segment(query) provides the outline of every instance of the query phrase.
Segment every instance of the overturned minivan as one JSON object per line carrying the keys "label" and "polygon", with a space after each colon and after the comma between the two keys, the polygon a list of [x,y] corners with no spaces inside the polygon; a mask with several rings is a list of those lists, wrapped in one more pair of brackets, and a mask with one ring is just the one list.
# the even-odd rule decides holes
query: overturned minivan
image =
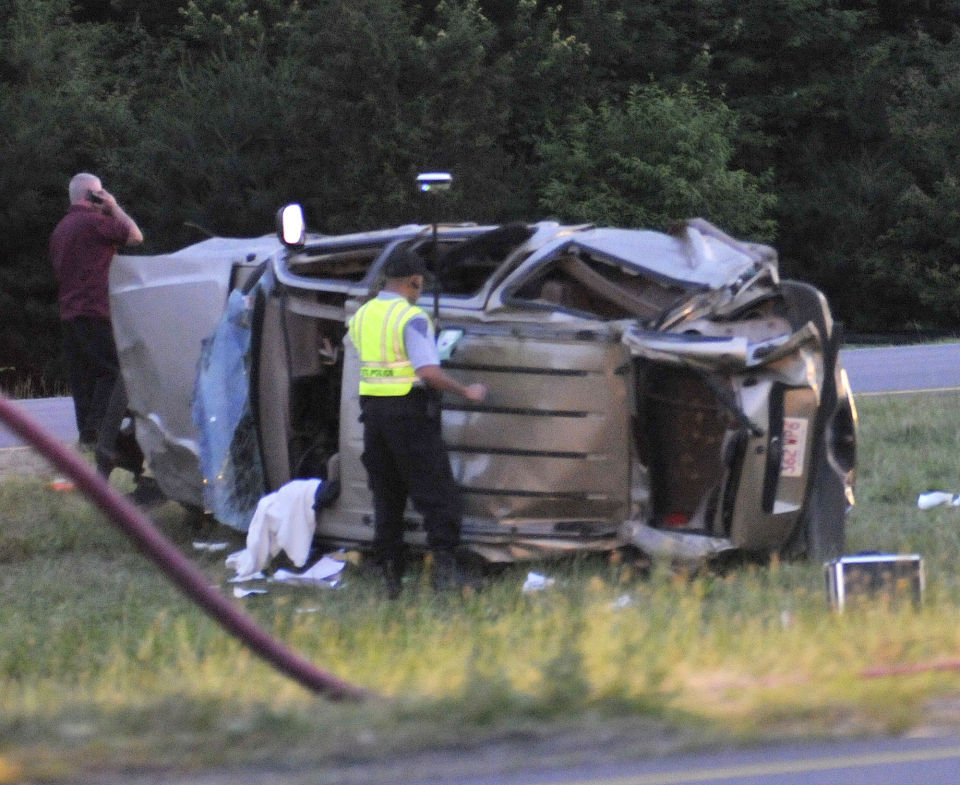
{"label": "overturned minivan", "polygon": [[[441,428],[466,505],[463,546],[492,562],[629,546],[651,555],[698,561],[729,551],[822,559],[843,553],[845,517],[853,501],[857,412],[838,354],[842,337],[823,295],[809,284],[780,279],[774,249],[733,239],[701,218],[688,221],[667,232],[539,222],[496,226],[419,224],[339,236],[306,235],[298,206],[288,206],[278,215],[278,235],[247,239],[209,239],[167,256],[117,256],[111,272],[111,304],[120,359],[138,442],[159,485],[169,498],[203,510],[236,529],[246,530],[259,498],[296,478],[322,478],[315,538],[332,547],[361,547],[372,540],[373,508],[363,464],[356,351],[345,337],[348,318],[379,286],[382,261],[401,243],[427,258],[435,279],[419,304],[432,315],[445,371],[490,388],[484,403],[444,398]],[[406,538],[413,547],[426,543],[421,521],[411,507]]]}

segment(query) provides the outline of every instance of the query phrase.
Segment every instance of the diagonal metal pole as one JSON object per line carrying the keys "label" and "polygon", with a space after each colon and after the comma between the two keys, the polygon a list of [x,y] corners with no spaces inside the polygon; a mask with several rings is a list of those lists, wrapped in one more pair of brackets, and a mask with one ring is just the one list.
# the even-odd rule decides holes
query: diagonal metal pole
{"label": "diagonal metal pole", "polygon": [[347,683],[317,668],[288,649],[233,605],[223,594],[209,586],[206,577],[183,554],[175,545],[164,537],[141,511],[115,490],[79,455],[30,418],[7,398],[0,394],[0,418],[6,426],[38,451],[52,464],[69,477],[82,492],[104,512],[112,523],[132,540],[136,545],[173,583],[223,627],[268,663],[303,686],[332,700],[359,700],[375,696],[363,689]]}

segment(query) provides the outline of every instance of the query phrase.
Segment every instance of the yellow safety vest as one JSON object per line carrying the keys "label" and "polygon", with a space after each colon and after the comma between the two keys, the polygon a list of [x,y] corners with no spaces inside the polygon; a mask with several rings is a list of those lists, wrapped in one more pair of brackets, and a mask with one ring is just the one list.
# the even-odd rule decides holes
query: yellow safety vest
{"label": "yellow safety vest", "polygon": [[360,374],[359,395],[382,396],[402,396],[408,394],[417,380],[416,373],[405,352],[403,340],[404,327],[415,316],[422,315],[429,319],[425,311],[415,305],[411,305],[402,297],[385,299],[375,298],[361,307],[349,321],[350,336],[360,355]]}

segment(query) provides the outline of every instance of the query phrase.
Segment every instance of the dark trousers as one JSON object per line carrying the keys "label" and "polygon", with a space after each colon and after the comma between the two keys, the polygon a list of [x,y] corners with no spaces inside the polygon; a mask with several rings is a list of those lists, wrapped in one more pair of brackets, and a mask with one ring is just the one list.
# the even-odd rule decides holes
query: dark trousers
{"label": "dark trousers", "polygon": [[144,471],[144,455],[136,440],[134,429],[122,429],[123,421],[128,414],[128,400],[122,376],[118,374],[115,384],[103,414],[98,430],[95,451],[96,464],[99,472],[105,477],[109,477],[114,468],[122,468],[132,472],[138,481]]}
{"label": "dark trousers", "polygon": [[439,403],[427,392],[416,387],[409,395],[400,397],[361,396],[364,437],[363,462],[367,472],[375,507],[374,549],[377,559],[403,561],[404,511],[408,497],[424,519],[428,545],[434,549],[453,548],[459,544],[461,519],[463,511],[460,491],[453,477],[446,449],[441,439]]}
{"label": "dark trousers", "polygon": [[67,363],[68,376],[74,403],[76,420],[81,442],[93,445],[96,441],[100,426],[119,373],[119,365],[111,325],[108,321],[80,317],[62,322],[63,345]]}

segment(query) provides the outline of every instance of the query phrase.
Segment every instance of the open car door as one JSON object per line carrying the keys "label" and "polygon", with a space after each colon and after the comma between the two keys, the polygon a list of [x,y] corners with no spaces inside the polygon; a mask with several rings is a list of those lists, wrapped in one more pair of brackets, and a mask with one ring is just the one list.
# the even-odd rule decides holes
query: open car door
{"label": "open car door", "polygon": [[150,256],[116,255],[110,271],[110,299],[114,334],[130,410],[134,416],[138,442],[166,497],[194,507],[203,507],[202,478],[198,461],[197,433],[192,420],[192,401],[196,374],[203,341],[214,331],[226,307],[229,292],[281,246],[274,236],[259,238],[212,238],[170,254]]}

